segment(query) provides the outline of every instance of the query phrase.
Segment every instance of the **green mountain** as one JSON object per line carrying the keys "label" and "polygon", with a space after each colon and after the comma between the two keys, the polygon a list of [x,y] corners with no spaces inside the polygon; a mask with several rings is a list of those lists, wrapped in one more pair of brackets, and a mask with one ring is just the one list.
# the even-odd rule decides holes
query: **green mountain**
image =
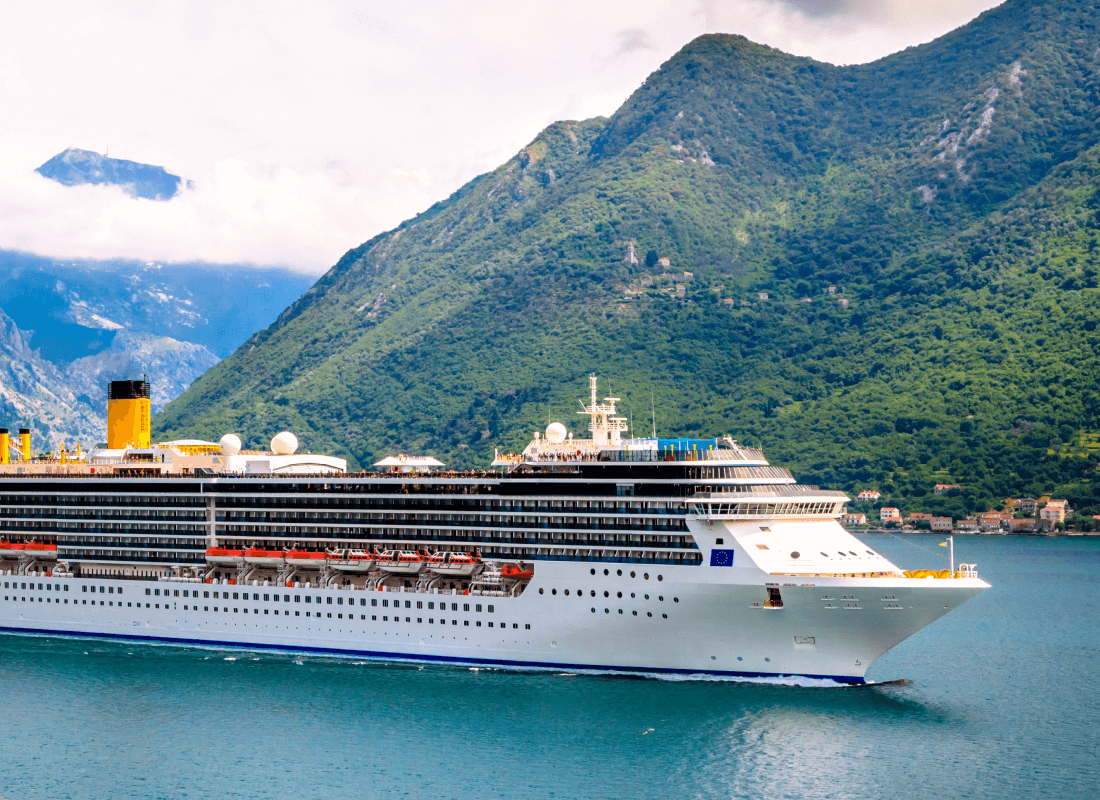
{"label": "green mountain", "polygon": [[[336,451],[360,467],[391,451],[429,452],[453,465],[485,466],[495,447],[516,450],[553,416],[577,430],[576,403],[593,371],[622,398],[640,436],[651,432],[651,403],[659,434],[727,434],[757,445],[810,482],[853,490],[873,485],[917,508],[963,512],[1013,495],[1058,492],[1082,507],[1100,506],[1092,481],[1096,462],[1081,437],[1100,426],[1100,288],[1099,8],[1089,0],[1011,0],[947,36],[866,65],[839,67],[789,55],[733,35],[698,37],[653,74],[611,118],[554,123],[503,166],[470,182],[445,201],[351,251],[273,324],[203,376],[154,419],[158,434],[214,436],[233,429],[257,446],[282,427],[296,431],[307,447]],[[950,497],[930,494],[936,482],[964,485]],[[640,263],[625,260],[632,241]]]}

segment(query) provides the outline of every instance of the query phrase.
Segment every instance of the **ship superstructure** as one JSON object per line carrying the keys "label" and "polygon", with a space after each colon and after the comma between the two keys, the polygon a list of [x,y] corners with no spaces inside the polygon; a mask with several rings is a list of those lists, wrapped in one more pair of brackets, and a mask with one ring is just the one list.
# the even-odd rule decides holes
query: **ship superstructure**
{"label": "ship superstructure", "polygon": [[244,452],[237,437],[149,445],[132,436],[124,447],[94,448],[80,464],[47,466],[21,462],[0,466],[0,628],[339,653],[378,657],[580,669],[744,675],[809,675],[859,683],[874,658],[987,587],[969,566],[934,579],[914,578],[843,530],[838,521],[849,499],[842,493],[798,484],[788,470],[770,465],[762,452],[728,439],[630,439],[612,396],[598,403],[593,376],[590,402],[582,405],[591,435],[575,438],[554,422],[519,454],[497,454],[490,471],[449,472],[433,459],[400,455],[385,459],[377,471],[349,474],[339,458],[297,453],[293,435],[278,434],[269,452]]}

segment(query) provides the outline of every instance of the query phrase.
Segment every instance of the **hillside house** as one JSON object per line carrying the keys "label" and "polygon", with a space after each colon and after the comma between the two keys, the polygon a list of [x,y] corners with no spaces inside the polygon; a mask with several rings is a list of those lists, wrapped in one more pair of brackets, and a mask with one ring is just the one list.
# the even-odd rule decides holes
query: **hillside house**
{"label": "hillside house", "polygon": [[657,266],[663,268],[667,269],[670,265],[670,258],[666,257],[660,257],[657,262]]}
{"label": "hillside house", "polygon": [[864,513],[847,513],[841,516],[841,523],[844,525],[849,525],[854,526],[867,524],[867,515]]}
{"label": "hillside house", "polygon": [[918,521],[932,521],[933,515],[929,513],[919,512],[910,512],[908,516],[908,521],[912,523]]}
{"label": "hillside house", "polygon": [[938,495],[942,495],[954,489],[962,489],[961,485],[955,484],[936,484],[934,487],[934,494]]}
{"label": "hillside house", "polygon": [[848,298],[841,298],[836,302],[840,308],[848,308],[850,304]]}
{"label": "hillside house", "polygon": [[1039,518],[1051,528],[1058,523],[1063,523],[1068,509],[1068,501],[1061,499],[1051,499],[1047,503],[1039,512]]}
{"label": "hillside house", "polygon": [[882,496],[878,491],[872,490],[862,490],[857,496],[857,501],[876,500]]}
{"label": "hillside house", "polygon": [[725,298],[721,300],[721,305],[728,307],[732,307],[734,304],[734,300],[731,298]]}
{"label": "hillside house", "polygon": [[1022,498],[1013,501],[1013,507],[1014,511],[1030,516],[1034,516],[1038,509],[1038,501],[1033,498]]}
{"label": "hillside house", "polygon": [[758,300],[768,300],[769,296],[767,292],[758,292]]}
{"label": "hillside house", "polygon": [[896,519],[899,523],[901,520],[900,510],[895,507],[882,507],[880,510],[880,520],[884,522]]}
{"label": "hillside house", "polygon": [[827,290],[829,294],[836,294],[837,292],[837,287],[834,285],[830,285]]}

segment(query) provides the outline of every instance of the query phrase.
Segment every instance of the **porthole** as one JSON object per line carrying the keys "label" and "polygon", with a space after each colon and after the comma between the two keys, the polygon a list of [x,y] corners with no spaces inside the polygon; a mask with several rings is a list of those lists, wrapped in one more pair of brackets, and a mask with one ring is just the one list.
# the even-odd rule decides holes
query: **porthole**
{"label": "porthole", "polygon": [[595,576],[596,572],[595,568],[592,568],[590,571],[591,574]]}
{"label": "porthole", "polygon": [[797,559],[801,556],[799,551],[792,551],[791,554],[791,558],[793,559]]}
{"label": "porthole", "polygon": [[659,601],[663,602],[664,599],[663,596],[659,596]]}
{"label": "porthole", "polygon": [[675,603],[678,603],[679,601],[678,597],[675,597],[673,598]]}
{"label": "porthole", "polygon": [[617,576],[622,576],[622,571],[623,570],[619,569],[617,571]]}
{"label": "porthole", "polygon": [[657,580],[659,581],[663,581],[663,575],[659,574],[658,573]]}
{"label": "porthole", "polygon": [[565,596],[568,596],[570,592],[569,591],[567,588],[564,592]]}
{"label": "porthole", "polygon": [[662,614],[662,618],[665,619],[667,619],[667,614]]}
{"label": "porthole", "polygon": [[609,591],[605,590],[603,594],[604,594],[605,598],[608,597],[609,597]]}
{"label": "porthole", "polygon": [[635,578],[636,577],[636,573],[633,571],[631,571],[630,576],[631,578]]}
{"label": "porthole", "polygon": [[553,594],[551,595],[556,595],[557,593],[557,592],[556,588],[553,588],[551,593]]}
{"label": "porthole", "polygon": [[609,574],[609,570],[605,568],[602,573],[606,576],[610,575]]}
{"label": "porthole", "polygon": [[634,599],[636,597],[635,593],[632,592],[631,594],[631,598]]}
{"label": "porthole", "polygon": [[622,609],[618,609],[618,613],[621,615],[623,614],[623,610]]}
{"label": "porthole", "polygon": [[859,555],[853,551],[849,551],[850,554],[854,556],[855,556]]}
{"label": "porthole", "polygon": [[651,599],[649,598],[651,597],[647,594],[645,594],[644,597],[647,600]]}
{"label": "porthole", "polygon": [[622,597],[622,592],[620,591],[618,592],[617,593],[617,597],[620,598]]}
{"label": "porthole", "polygon": [[739,656],[737,659],[739,661],[743,661],[743,658]]}
{"label": "porthole", "polygon": [[639,613],[635,610],[631,613],[635,616],[639,615],[637,614]]}
{"label": "porthole", "polygon": [[824,557],[828,558],[829,557],[828,554],[823,551],[821,551],[821,555]]}
{"label": "porthole", "polygon": [[590,609],[592,613],[596,613],[596,609],[594,607]]}
{"label": "porthole", "polygon": [[644,572],[643,577],[646,580],[650,579],[649,578],[649,574]]}
{"label": "porthole", "polygon": [[765,660],[765,662],[770,662],[770,657],[767,657],[763,660]]}
{"label": "porthole", "polygon": [[605,614],[609,614],[609,609],[607,608],[605,608]]}
{"label": "porthole", "polygon": [[874,556],[876,554],[872,551],[868,550],[866,551],[868,555]]}
{"label": "porthole", "polygon": [[596,594],[595,590],[591,590],[590,595],[595,598]]}
{"label": "porthole", "polygon": [[540,594],[544,594],[544,588],[540,587],[539,592]]}
{"label": "porthole", "polygon": [[647,612],[647,616],[650,617],[652,617],[652,612]]}

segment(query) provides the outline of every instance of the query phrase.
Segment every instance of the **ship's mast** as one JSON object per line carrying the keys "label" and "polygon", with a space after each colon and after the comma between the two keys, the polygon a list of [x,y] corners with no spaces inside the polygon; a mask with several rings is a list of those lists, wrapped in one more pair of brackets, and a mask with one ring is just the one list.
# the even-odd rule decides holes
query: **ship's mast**
{"label": "ship's mast", "polygon": [[617,397],[606,397],[603,404],[599,403],[597,397],[597,378],[594,373],[590,377],[591,401],[589,406],[580,401],[584,410],[577,413],[591,417],[589,428],[593,445],[599,447],[618,447],[621,443],[621,434],[627,430],[626,418],[617,416],[615,403],[621,399]]}

